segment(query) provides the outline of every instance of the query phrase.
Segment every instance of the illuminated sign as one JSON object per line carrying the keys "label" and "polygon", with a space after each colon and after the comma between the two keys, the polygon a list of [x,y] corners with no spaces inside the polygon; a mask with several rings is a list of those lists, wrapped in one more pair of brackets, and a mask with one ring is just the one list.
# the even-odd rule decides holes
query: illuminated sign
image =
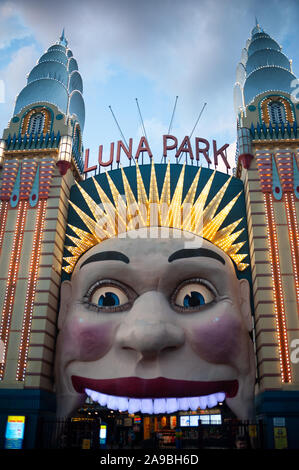
{"label": "illuminated sign", "polygon": [[180,426],[183,427],[190,427],[194,426],[196,427],[200,424],[221,425],[222,421],[221,414],[206,414],[202,415],[186,415],[180,416]]}
{"label": "illuminated sign", "polygon": [[[178,162],[181,157],[185,155],[186,161],[189,159],[192,164],[194,160],[200,163],[201,159],[210,166],[212,163],[217,169],[218,163],[218,158],[221,158],[228,170],[230,166],[227,159],[226,151],[230,144],[225,144],[218,149],[216,140],[214,140],[212,145],[213,153],[213,159],[210,158],[210,144],[208,140],[199,137],[195,137],[194,142],[194,147],[192,148],[190,137],[185,136],[180,144],[175,136],[167,134],[163,136],[163,156],[166,161],[169,151],[175,150],[175,158]],[[103,153],[103,145],[99,145],[98,162],[99,167],[112,167],[114,160],[118,166],[121,160],[121,156],[125,155],[128,160],[139,161],[141,155],[143,164],[143,158],[145,153],[151,160],[153,155],[147,140],[143,135],[140,140],[135,154],[133,156],[133,139],[130,137],[128,146],[120,139],[116,145],[113,141],[110,145],[110,153],[109,158],[104,162]],[[85,150],[84,173],[97,170],[98,166],[96,165],[89,167],[89,149]],[[115,148],[116,146],[116,156],[115,153]]]}
{"label": "illuminated sign", "polygon": [[25,416],[8,416],[7,421],[5,437],[5,449],[21,449],[23,441],[24,436],[25,420]]}
{"label": "illuminated sign", "polygon": [[103,446],[106,444],[107,434],[107,425],[103,424],[100,427],[99,435],[100,439],[100,445]]}

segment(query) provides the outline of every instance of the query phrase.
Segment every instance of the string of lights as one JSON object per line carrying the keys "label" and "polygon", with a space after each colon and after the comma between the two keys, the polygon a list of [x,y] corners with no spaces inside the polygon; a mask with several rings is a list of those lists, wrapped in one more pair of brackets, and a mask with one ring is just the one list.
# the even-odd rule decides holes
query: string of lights
{"label": "string of lights", "polygon": [[14,306],[16,289],[18,272],[19,270],[21,255],[21,251],[23,243],[25,225],[28,206],[28,200],[21,200],[18,209],[12,248],[8,271],[6,288],[5,292],[0,331],[0,337],[3,343],[4,351],[3,356],[4,360],[0,365],[0,380],[3,380],[4,376],[10,328],[11,320]]}
{"label": "string of lights", "polygon": [[2,248],[5,230],[7,218],[8,208],[8,201],[1,201],[0,218],[1,223],[0,228],[0,253]]}
{"label": "string of lights", "polygon": [[273,202],[273,195],[269,191],[264,193],[265,210],[267,225],[268,240],[270,261],[271,271],[273,286],[274,309],[276,322],[276,327],[278,342],[281,377],[282,383],[288,383],[292,381],[288,342],[285,309],[283,292],[279,256],[277,233],[276,229]]}
{"label": "string of lights", "polygon": [[17,367],[16,380],[19,381],[24,381],[26,372],[30,338],[33,314],[34,304],[36,292],[37,281],[41,252],[41,244],[43,235],[47,200],[43,199],[38,202],[36,223],[32,248],[32,253],[30,263],[27,289],[25,301],[22,329]]}
{"label": "string of lights", "polygon": [[297,306],[298,316],[299,314],[299,271],[298,273],[299,265],[299,257],[298,226],[296,214],[296,210],[294,198],[294,194],[289,192],[284,193],[284,199],[286,211],[287,219],[288,230],[291,252],[292,264],[294,277]]}

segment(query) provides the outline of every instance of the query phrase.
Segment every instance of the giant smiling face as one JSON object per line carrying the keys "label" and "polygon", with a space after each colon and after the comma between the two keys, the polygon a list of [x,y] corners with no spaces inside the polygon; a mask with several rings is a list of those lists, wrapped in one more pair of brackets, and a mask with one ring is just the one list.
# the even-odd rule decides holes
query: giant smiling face
{"label": "giant smiling face", "polygon": [[195,235],[191,248],[186,248],[183,231],[175,229],[160,230],[158,238],[151,238],[143,228],[128,234],[125,238],[112,238],[93,247],[80,258],[70,280],[62,283],[56,359],[57,412],[59,416],[68,416],[85,400],[86,394],[110,409],[133,412],[161,413],[192,409],[211,407],[224,400],[239,419],[249,419],[252,413],[255,376],[255,365],[253,347],[249,334],[252,327],[248,283],[245,279],[238,280],[231,259],[220,249],[208,241]]}

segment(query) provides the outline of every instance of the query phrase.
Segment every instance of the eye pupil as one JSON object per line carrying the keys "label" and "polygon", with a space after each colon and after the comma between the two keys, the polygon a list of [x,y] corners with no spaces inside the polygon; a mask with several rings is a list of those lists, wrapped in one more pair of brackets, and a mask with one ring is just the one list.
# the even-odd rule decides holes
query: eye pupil
{"label": "eye pupil", "polygon": [[190,294],[192,295],[187,294],[184,298],[184,307],[194,307],[202,305],[205,305],[205,300],[203,295],[199,292],[195,291],[191,291]]}
{"label": "eye pupil", "polygon": [[101,306],[108,306],[106,307],[116,306],[120,305],[120,301],[118,296],[115,293],[111,292],[106,292],[105,294],[100,296],[99,298],[98,305]]}

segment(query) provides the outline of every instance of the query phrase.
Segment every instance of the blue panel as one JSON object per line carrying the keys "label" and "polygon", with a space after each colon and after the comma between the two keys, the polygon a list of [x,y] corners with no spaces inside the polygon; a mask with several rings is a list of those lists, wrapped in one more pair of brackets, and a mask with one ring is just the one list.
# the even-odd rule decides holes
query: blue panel
{"label": "blue panel", "polygon": [[12,208],[15,208],[17,205],[19,201],[20,193],[20,187],[21,169],[21,165],[20,163],[18,170],[18,171],[14,185],[13,191],[12,191],[10,199],[10,204]]}
{"label": "blue panel", "polygon": [[253,40],[252,41],[248,48],[248,54],[249,56],[253,54],[255,52],[259,50],[266,49],[271,49],[275,50],[280,51],[280,47],[277,43],[276,41],[269,37],[264,37],[262,38],[258,37],[257,39]]}
{"label": "blue panel", "polygon": [[42,78],[52,78],[57,80],[64,84],[67,88],[68,80],[68,73],[65,65],[58,62],[44,62],[35,66],[30,73],[28,79],[28,84],[35,80]]}
{"label": "blue panel", "polygon": [[255,71],[248,76],[245,82],[244,87],[244,92],[245,104],[247,104],[253,100],[256,96],[267,91],[278,91],[285,92],[291,94],[293,90],[291,86],[292,80],[296,79],[295,75],[288,71],[282,68],[272,66],[270,67],[264,67]]}
{"label": "blue panel", "polygon": [[76,70],[78,70],[78,65],[76,60],[72,57],[69,62],[69,73],[71,73]]}
{"label": "blue panel", "polygon": [[40,167],[38,166],[33,184],[30,195],[29,200],[30,205],[31,207],[35,207],[37,205],[39,193],[39,179]]}
{"label": "blue panel", "polygon": [[15,107],[14,114],[20,113],[21,109],[30,104],[41,102],[48,102],[53,104],[57,106],[61,111],[65,113],[67,108],[68,95],[65,87],[59,82],[55,80],[51,79],[40,79],[40,80],[30,83],[22,90],[18,96]]}
{"label": "blue panel", "polygon": [[81,76],[79,72],[78,71],[74,71],[71,75],[70,77],[69,88],[69,95],[70,93],[71,95],[72,91],[77,90],[83,93],[83,84]]}
{"label": "blue panel", "polygon": [[285,68],[291,72],[290,63],[288,59],[283,53],[279,51],[266,49],[267,50],[261,50],[257,51],[249,57],[246,66],[246,70],[247,74],[249,74],[256,69],[263,66],[268,65],[276,65]]}
{"label": "blue panel", "polygon": [[39,63],[47,61],[56,61],[60,62],[65,65],[67,65],[67,61],[68,61],[67,57],[65,53],[57,50],[53,50],[51,51],[46,53],[42,55],[39,61]]}
{"label": "blue panel", "polygon": [[281,200],[282,198],[282,188],[280,182],[278,173],[274,157],[272,157],[272,189],[273,195],[276,200]]}
{"label": "blue panel", "polygon": [[80,124],[81,132],[83,131],[85,119],[85,107],[83,98],[80,92],[76,91],[72,94],[70,101],[69,110],[70,115],[71,114],[75,114],[77,117],[79,124]]}

